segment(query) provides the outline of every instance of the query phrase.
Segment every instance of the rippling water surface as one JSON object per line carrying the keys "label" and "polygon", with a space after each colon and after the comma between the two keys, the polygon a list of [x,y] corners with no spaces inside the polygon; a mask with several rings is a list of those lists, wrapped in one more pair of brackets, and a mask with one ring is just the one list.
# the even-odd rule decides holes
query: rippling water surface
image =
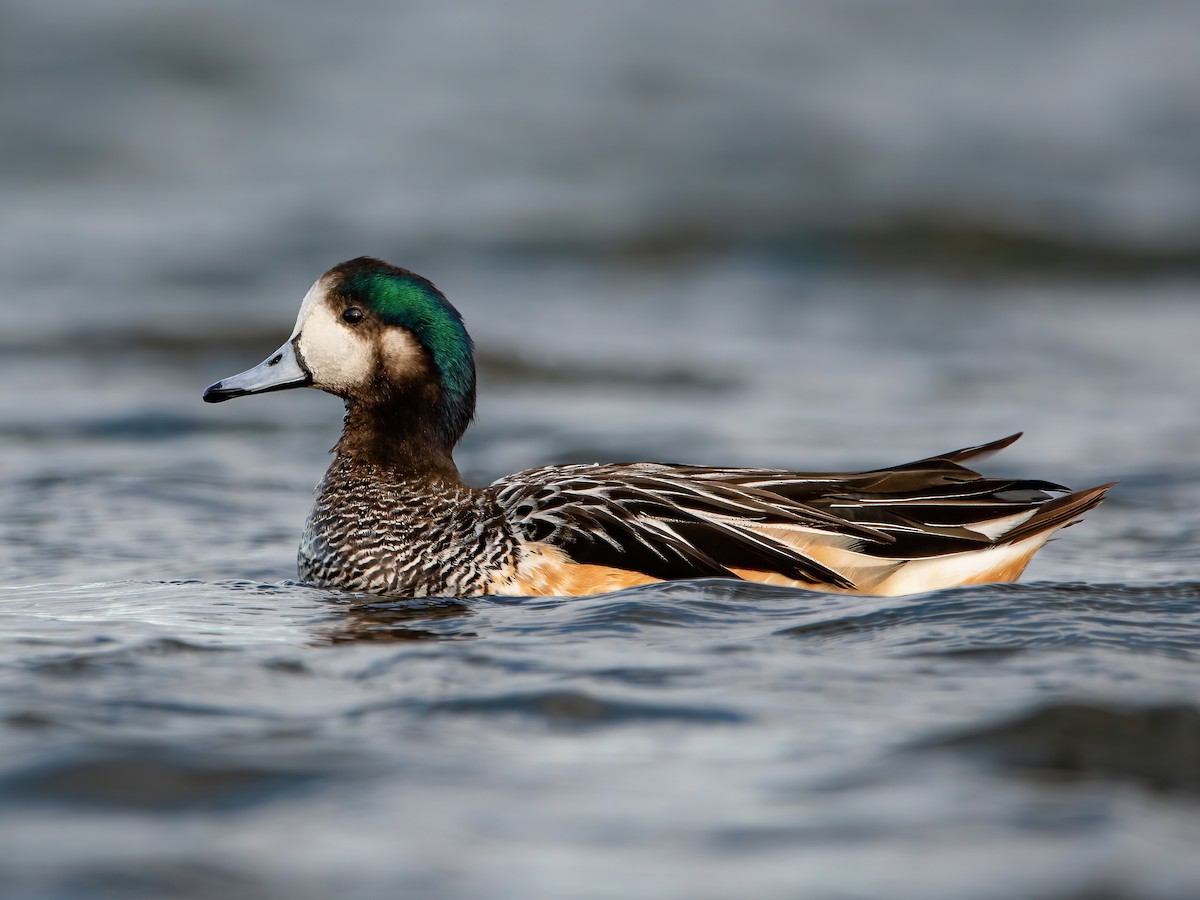
{"label": "rippling water surface", "polygon": [[[642,897],[1184,898],[1200,895],[1200,329],[1193,5],[1159,2],[1122,9],[1055,3],[1032,29],[1015,6],[909,3],[903,16],[866,3],[753,4],[755,16],[703,3],[686,19],[620,2],[556,20],[544,4],[517,3],[521,16],[419,4],[288,5],[215,3],[176,11],[128,0],[67,17],[45,4],[15,3],[1,17],[4,204],[0,341],[0,895],[13,898]],[[306,391],[202,405],[202,387],[257,362],[287,335],[306,286],[330,264],[369,251],[430,275],[460,307],[480,349],[480,412],[457,458],[474,484],[550,461],[638,460],[842,469],[892,464],[1025,430],[986,470],[1084,486],[1120,479],[1108,501],[1039,554],[1023,583],[890,599],[841,597],[716,580],[653,586],[593,598],[414,602],[342,595],[293,583],[297,535],[341,421],[337,400]]]}
{"label": "rippling water surface", "polygon": [[[1168,385],[1196,377],[1185,285],[1138,285],[1138,305],[1094,287],[934,287],[727,262],[662,273],[541,269],[445,272],[483,350],[481,414],[459,460],[474,481],[550,460],[636,458],[832,467],[894,462],[1026,428],[1029,435],[988,467],[1083,484],[1122,478],[1110,501],[1042,551],[1022,585],[961,589],[912,598],[846,598],[718,581],[651,587],[587,599],[421,603],[348,597],[291,583],[298,532],[341,416],[337,401],[321,395],[271,395],[210,408],[198,402],[201,386],[262,357],[286,331],[307,272],[290,297],[267,298],[279,321],[234,341],[48,338],[9,349],[0,377],[38,379],[38,396],[6,395],[0,651],[2,670],[0,885],[7,896],[583,896],[1186,896],[1200,884],[1193,848],[1200,837],[1200,599],[1194,397]],[[555,305],[567,286],[590,303]],[[643,328],[619,339],[632,315]]]}
{"label": "rippling water surface", "polygon": [[456,603],[361,602],[288,585],[210,580],[4,588],[4,842],[9,896],[38,883],[51,895],[276,896],[382,895],[391,890],[442,895],[613,896],[628,894],[876,896],[896,890],[911,896],[1185,895],[1195,883],[1200,732],[1195,697],[1199,585],[1049,584],[968,589],[909,599],[843,599],[721,582],[683,584],[586,599]]}

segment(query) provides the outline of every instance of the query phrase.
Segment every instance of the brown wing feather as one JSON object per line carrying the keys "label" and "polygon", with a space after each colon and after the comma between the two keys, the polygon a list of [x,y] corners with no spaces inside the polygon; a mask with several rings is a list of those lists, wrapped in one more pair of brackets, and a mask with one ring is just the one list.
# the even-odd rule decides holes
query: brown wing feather
{"label": "brown wing feather", "polygon": [[851,473],[801,473],[775,469],[715,468],[644,463],[604,466],[554,466],[518,473],[491,486],[521,543],[561,552],[570,563],[657,580],[731,575],[853,591],[859,577],[877,580],[913,561],[955,558],[1035,538],[1019,565],[1013,559],[1003,562],[1004,571],[1018,572],[1045,538],[1099,503],[1110,484],[1057,498],[1067,488],[1042,480],[987,478],[961,464],[1009,447],[1020,434],[879,470]]}
{"label": "brown wing feather", "polygon": [[756,525],[815,531],[853,543],[889,541],[888,535],[752,486],[690,478],[676,466],[641,463],[615,466],[558,466],[523,472],[496,482],[492,487],[515,532],[525,544],[541,543],[563,550],[573,562],[637,571],[659,579],[734,576],[734,568],[776,571],[802,583],[851,586],[844,577],[788,545],[756,531]]}
{"label": "brown wing feather", "polygon": [[1004,543],[1015,542],[1046,531],[1060,529],[1076,523],[1083,514],[1099,505],[1107,493],[1117,482],[1111,482],[1106,484],[1083,490],[1052,500],[1039,507],[1035,514],[1027,521],[1004,535]]}

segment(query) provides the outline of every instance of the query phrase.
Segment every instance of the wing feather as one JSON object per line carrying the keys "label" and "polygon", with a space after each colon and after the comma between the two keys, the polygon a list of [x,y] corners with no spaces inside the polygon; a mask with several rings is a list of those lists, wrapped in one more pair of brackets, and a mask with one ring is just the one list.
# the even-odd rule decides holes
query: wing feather
{"label": "wing feather", "polygon": [[850,586],[845,578],[784,543],[750,529],[753,524],[810,529],[852,541],[890,539],[869,528],[755,488],[716,481],[699,483],[660,464],[634,464],[619,466],[553,466],[512,475],[491,485],[514,530],[528,540],[540,540],[567,553],[572,561],[635,570],[657,578],[734,577],[733,567],[778,571],[798,581]]}
{"label": "wing feather", "polygon": [[1017,540],[1075,517],[1083,507],[1074,502],[1058,511],[1055,503],[1068,489],[1048,481],[984,477],[961,463],[988,455],[1012,444],[1020,434],[896,466],[866,472],[807,473],[765,468],[718,468],[650,463],[551,466],[519,473],[495,482],[490,488],[516,534],[525,542],[543,542],[566,553],[572,561],[634,571],[659,579],[735,575],[733,570],[772,573],[803,583],[853,589],[852,581],[813,556],[829,561],[851,556],[892,564],[980,550]]}

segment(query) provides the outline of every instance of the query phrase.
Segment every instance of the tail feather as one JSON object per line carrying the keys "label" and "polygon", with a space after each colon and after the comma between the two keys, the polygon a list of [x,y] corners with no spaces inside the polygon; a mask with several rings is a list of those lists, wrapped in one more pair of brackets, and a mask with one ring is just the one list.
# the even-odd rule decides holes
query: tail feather
{"label": "tail feather", "polygon": [[1001,451],[1016,442],[1024,433],[1018,432],[1002,438],[982,444],[945,452],[911,462],[881,469],[880,472],[899,471],[922,466],[928,464],[947,462],[958,464],[971,460],[981,461]]}
{"label": "tail feather", "polygon": [[[952,586],[1016,580],[1040,547],[1057,531],[1076,522],[1102,501],[1114,482],[1055,497],[1068,489],[1046,481],[987,479],[958,464],[1009,447],[1020,435],[1013,436],[885,470],[845,478],[840,490],[828,488],[809,502],[855,522],[888,532],[896,539],[890,545],[870,544],[841,535],[835,540],[817,535],[788,535],[774,529],[769,536],[839,572],[855,584],[851,592],[879,594],[904,594]],[[779,576],[762,573],[738,573],[756,580],[779,580]]]}
{"label": "tail feather", "polygon": [[1014,543],[1033,535],[1060,529],[1076,523],[1083,514],[1097,506],[1116,482],[1106,484],[1079,491],[1047,502],[1039,506],[1033,516],[999,538],[999,543]]}
{"label": "tail feather", "polygon": [[1018,432],[1003,438],[982,444],[945,453],[930,459],[943,459],[960,464],[969,460],[983,460],[1012,445],[1022,436],[1024,432]]}

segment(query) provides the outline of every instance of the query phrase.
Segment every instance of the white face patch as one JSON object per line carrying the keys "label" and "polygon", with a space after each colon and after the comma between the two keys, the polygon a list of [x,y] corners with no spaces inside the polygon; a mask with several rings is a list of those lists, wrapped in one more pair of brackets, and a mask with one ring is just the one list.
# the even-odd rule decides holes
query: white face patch
{"label": "white face patch", "polygon": [[312,375],[314,386],[343,396],[368,380],[376,357],[369,342],[336,317],[322,295],[321,301],[311,306],[298,324],[299,334],[296,345],[304,364]]}
{"label": "white face patch", "polygon": [[394,381],[407,380],[424,371],[424,355],[415,337],[405,329],[391,328],[384,330],[377,346],[367,328],[358,329],[344,322],[329,301],[326,284],[323,277],[313,285],[303,300],[293,333],[299,353],[313,380],[313,386],[342,396],[349,396],[371,379],[377,365],[383,364],[389,378]]}

